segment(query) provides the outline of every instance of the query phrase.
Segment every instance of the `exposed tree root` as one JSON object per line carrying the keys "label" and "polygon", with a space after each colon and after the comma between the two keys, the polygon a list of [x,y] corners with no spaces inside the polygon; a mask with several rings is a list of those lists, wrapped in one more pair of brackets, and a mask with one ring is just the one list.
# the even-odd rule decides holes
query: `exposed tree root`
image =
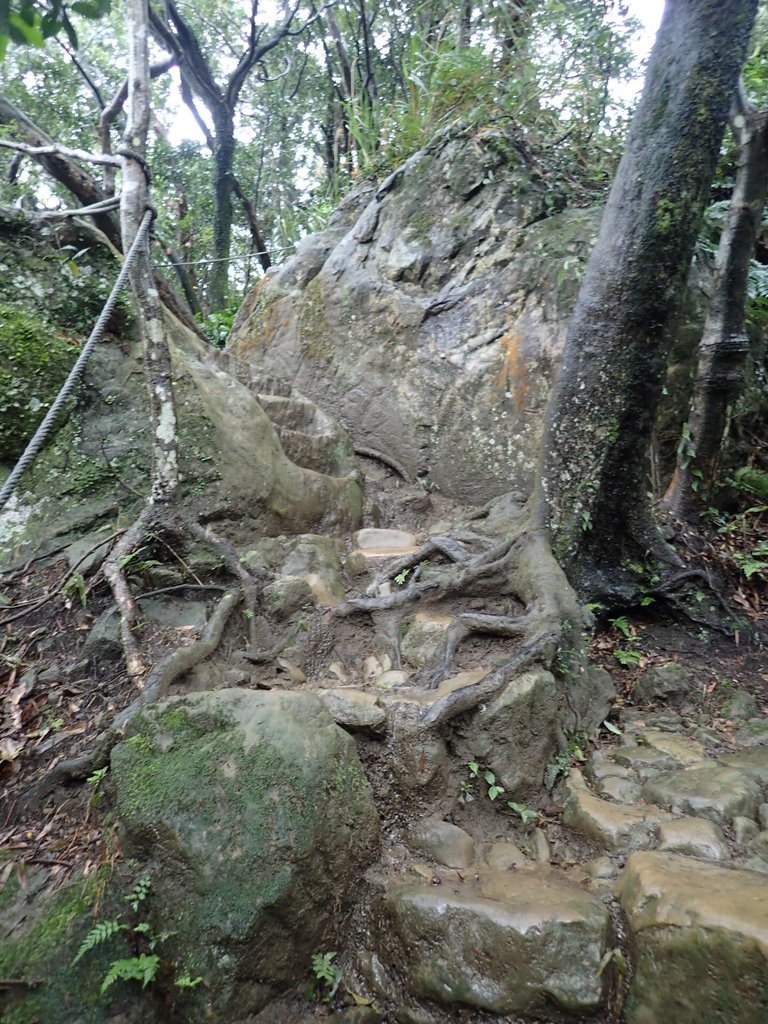
{"label": "exposed tree root", "polygon": [[487,593],[490,587],[495,595],[515,595],[526,609],[520,617],[466,612],[458,614],[447,631],[445,646],[437,665],[422,673],[418,681],[424,688],[434,688],[450,673],[458,647],[470,635],[481,633],[520,640],[510,659],[484,676],[480,681],[448,693],[426,710],[421,721],[423,728],[434,728],[498,695],[517,674],[534,664],[551,667],[558,652],[567,642],[569,660],[586,664],[585,630],[590,620],[553,555],[545,531],[533,527],[474,556],[453,538],[433,538],[413,553],[390,564],[378,585],[410,568],[421,567],[435,553],[450,558],[453,564],[431,567],[428,578],[422,580],[419,568],[415,568],[407,586],[398,592],[351,599],[336,607],[332,613],[340,617],[365,612],[373,615],[403,608],[427,598],[431,602],[447,597],[466,596],[479,589]]}
{"label": "exposed tree root", "polygon": [[212,654],[218,646],[225,627],[232,613],[242,599],[241,590],[226,591],[208,621],[199,640],[188,646],[177,649],[155,664],[147,676],[144,687],[131,704],[116,716],[111,725],[97,737],[94,747],[79,757],[62,762],[54,767],[24,795],[31,805],[39,804],[57,785],[82,779],[108,763],[111,750],[118,742],[131,719],[140,711],[164,698],[173,682],[181,675]]}

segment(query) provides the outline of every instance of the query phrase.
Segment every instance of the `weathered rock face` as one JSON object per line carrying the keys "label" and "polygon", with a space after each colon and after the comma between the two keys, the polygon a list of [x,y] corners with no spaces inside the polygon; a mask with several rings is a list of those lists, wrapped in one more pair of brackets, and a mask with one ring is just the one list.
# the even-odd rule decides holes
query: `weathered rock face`
{"label": "weathered rock face", "polygon": [[445,493],[477,503],[511,489],[524,498],[529,492],[546,401],[585,261],[596,233],[600,210],[573,209],[549,216],[544,185],[534,179],[512,146],[497,132],[479,136],[452,131],[418,153],[378,187],[366,182],[341,205],[324,231],[301,242],[294,257],[268,275],[246,299],[231,335],[227,351],[291,382],[343,422],[359,448],[377,450],[408,477],[423,476]]}
{"label": "weathered rock face", "polygon": [[132,723],[127,738],[112,754],[118,814],[124,830],[126,851],[146,865],[152,877],[159,920],[173,923],[172,956],[208,983],[191,1020],[243,1021],[262,1008],[279,988],[305,979],[312,954],[333,945],[355,887],[354,881],[375,853],[379,821],[352,739],[335,725],[317,698],[290,692],[267,692],[233,689],[169,700]]}
{"label": "weathered rock face", "polygon": [[324,232],[302,242],[295,257],[261,283],[245,302],[228,347],[231,352],[289,380],[346,424],[358,447],[379,451],[411,477],[424,475],[446,492],[468,500],[479,501],[512,488],[527,494],[552,368],[561,350],[567,318],[563,311],[576,292],[579,260],[588,252],[598,218],[594,211],[577,210],[545,220],[544,192],[500,137],[470,138],[453,133],[418,153],[378,188],[367,183],[343,203]]}

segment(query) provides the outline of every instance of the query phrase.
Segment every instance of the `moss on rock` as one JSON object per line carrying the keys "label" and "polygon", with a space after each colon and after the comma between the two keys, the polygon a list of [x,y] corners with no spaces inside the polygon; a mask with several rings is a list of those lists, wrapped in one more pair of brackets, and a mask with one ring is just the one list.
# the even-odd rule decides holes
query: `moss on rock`
{"label": "moss on rock", "polygon": [[5,305],[0,305],[0,462],[11,463],[18,457],[55,398],[77,356],[77,350],[71,341],[57,335],[44,322]]}

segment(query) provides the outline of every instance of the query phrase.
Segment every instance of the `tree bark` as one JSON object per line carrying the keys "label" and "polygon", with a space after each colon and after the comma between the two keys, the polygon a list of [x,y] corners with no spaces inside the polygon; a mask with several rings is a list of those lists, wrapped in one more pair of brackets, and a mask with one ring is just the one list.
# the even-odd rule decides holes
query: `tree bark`
{"label": "tree bark", "polygon": [[756,109],[739,90],[732,121],[739,148],[739,162],[728,219],[722,233],[717,253],[714,284],[699,350],[698,364],[689,418],[679,449],[676,470],[663,501],[671,512],[682,519],[694,518],[710,498],[718,473],[721,447],[729,410],[742,388],[745,362],[749,347],[745,329],[745,311],[749,269],[762,219],[768,185],[768,112]]}
{"label": "tree bark", "polygon": [[554,551],[580,594],[610,592],[617,581],[616,570],[624,559],[662,550],[646,493],[648,452],[679,303],[716,165],[731,99],[734,93],[756,11],[757,0],[668,0],[640,99],[569,330],[564,353],[547,414],[534,504],[537,517],[550,529]]}
{"label": "tree bark", "polygon": [[[176,497],[178,486],[177,421],[172,389],[170,355],[163,323],[161,306],[150,257],[150,244],[148,240],[141,248],[130,277],[138,311],[144,344],[144,366],[148,387],[152,424],[153,483],[150,504],[168,504]],[[122,172],[121,223],[124,247],[127,251],[149,206],[149,185],[145,162],[150,115],[150,81],[148,51],[148,19],[147,0],[128,0],[128,25],[129,66],[127,122]]]}

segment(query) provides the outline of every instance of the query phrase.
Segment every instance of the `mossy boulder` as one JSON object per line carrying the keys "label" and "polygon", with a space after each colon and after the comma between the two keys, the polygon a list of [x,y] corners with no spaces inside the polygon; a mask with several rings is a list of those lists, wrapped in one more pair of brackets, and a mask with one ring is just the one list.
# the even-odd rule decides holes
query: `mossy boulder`
{"label": "mossy boulder", "polygon": [[77,346],[70,340],[58,335],[42,321],[0,303],[0,463],[12,464],[19,456],[55,398],[78,354]]}
{"label": "mossy boulder", "polygon": [[379,819],[352,739],[337,727],[315,696],[286,692],[231,689],[170,700],[135,718],[123,743],[113,750],[112,766],[126,853],[140,861],[152,878],[158,919],[176,932],[167,945],[181,971],[206,981],[194,994],[196,1005],[187,1018],[191,1022],[215,1019],[235,1024],[264,1008],[278,991],[306,981],[312,953],[334,947],[360,873],[376,852]]}

